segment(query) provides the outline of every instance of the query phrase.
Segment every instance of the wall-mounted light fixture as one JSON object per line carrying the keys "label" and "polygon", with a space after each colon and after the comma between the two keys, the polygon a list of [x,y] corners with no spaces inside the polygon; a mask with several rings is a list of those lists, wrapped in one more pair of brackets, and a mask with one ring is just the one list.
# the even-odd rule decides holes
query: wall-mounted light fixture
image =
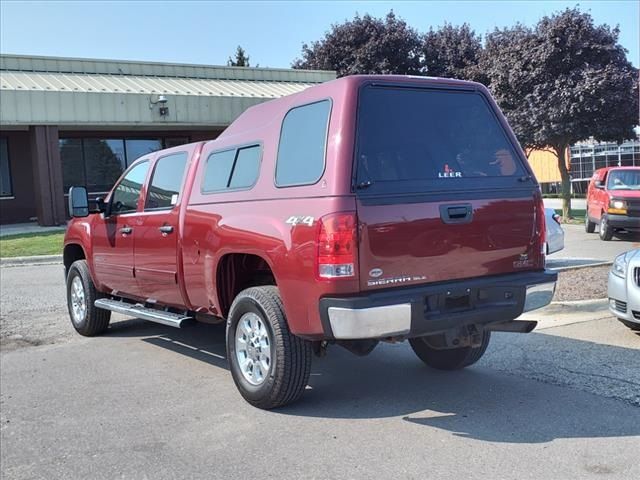
{"label": "wall-mounted light fixture", "polygon": [[168,101],[167,97],[164,95],[159,95],[155,96],[151,96],[149,100],[149,108],[152,109],[157,103],[159,106],[159,112],[161,116],[165,116],[169,114],[169,107],[166,105]]}

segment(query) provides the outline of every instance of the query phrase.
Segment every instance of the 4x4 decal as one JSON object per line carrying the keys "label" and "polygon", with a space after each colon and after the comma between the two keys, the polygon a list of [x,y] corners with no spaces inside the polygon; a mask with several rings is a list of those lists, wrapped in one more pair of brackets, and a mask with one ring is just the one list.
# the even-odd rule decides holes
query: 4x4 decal
{"label": "4x4 decal", "polygon": [[313,216],[290,216],[286,221],[285,223],[293,225],[304,224],[309,226],[313,226],[314,220],[315,220]]}

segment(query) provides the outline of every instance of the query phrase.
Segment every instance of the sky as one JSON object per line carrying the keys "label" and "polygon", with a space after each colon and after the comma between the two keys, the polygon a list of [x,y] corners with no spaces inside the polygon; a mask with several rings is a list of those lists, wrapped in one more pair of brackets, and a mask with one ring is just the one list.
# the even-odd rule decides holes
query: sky
{"label": "sky", "polygon": [[1,0],[0,5],[0,53],[223,65],[239,44],[245,49],[253,66],[288,68],[294,59],[300,56],[302,44],[320,39],[332,24],[353,18],[356,13],[383,16],[391,9],[413,27],[422,32],[447,22],[455,24],[468,23],[480,34],[519,22],[533,26],[542,16],[576,5],[592,14],[596,22],[620,27],[620,43],[629,51],[628,58],[636,67],[640,66],[640,2],[636,0],[608,1],[423,1],[402,2],[302,1],[237,1],[233,2],[195,1],[58,1],[36,2]]}

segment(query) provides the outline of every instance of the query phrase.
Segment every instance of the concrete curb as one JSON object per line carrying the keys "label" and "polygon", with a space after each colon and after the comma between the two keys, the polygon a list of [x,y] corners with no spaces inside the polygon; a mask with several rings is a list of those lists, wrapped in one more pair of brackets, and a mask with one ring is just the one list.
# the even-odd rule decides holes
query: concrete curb
{"label": "concrete curb", "polygon": [[57,226],[55,227],[36,227],[20,229],[16,229],[6,228],[0,227],[0,238],[11,237],[15,236],[28,235],[46,234],[55,233],[60,233],[65,232],[67,226]]}
{"label": "concrete curb", "polygon": [[577,301],[573,301],[553,302],[549,305],[541,309],[528,312],[520,316],[519,319],[524,320],[530,320],[539,321],[536,330],[538,330],[608,318],[612,316],[609,310],[608,298]]}
{"label": "concrete curb", "polygon": [[39,256],[13,257],[9,258],[4,258],[0,259],[0,266],[5,267],[10,267],[34,265],[40,265],[61,264],[63,260],[62,255],[41,255]]}
{"label": "concrete curb", "polygon": [[547,265],[549,269],[557,272],[561,272],[581,269],[586,268],[602,266],[608,266],[613,264],[613,261],[596,261],[598,262],[581,265],[573,265],[562,267],[555,267]]}
{"label": "concrete curb", "polygon": [[603,305],[608,308],[608,298],[598,298],[596,299],[579,300],[567,301],[559,301],[551,302],[550,306],[551,305],[558,305],[572,307],[578,306],[582,306],[586,309],[590,309],[597,308]]}

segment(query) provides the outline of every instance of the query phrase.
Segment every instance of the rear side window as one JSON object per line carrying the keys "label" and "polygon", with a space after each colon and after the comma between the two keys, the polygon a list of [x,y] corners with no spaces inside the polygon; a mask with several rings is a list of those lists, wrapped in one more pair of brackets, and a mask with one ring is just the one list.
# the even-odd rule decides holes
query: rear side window
{"label": "rear side window", "polygon": [[246,188],[252,186],[257,179],[259,168],[261,150],[260,146],[251,146],[253,147],[242,148],[237,151],[236,159],[229,184],[229,188]]}
{"label": "rear side window", "polygon": [[280,187],[310,184],[316,183],[323,174],[325,162],[325,152],[328,123],[332,103],[328,100],[318,102],[294,108],[287,113],[282,124],[276,167],[276,185]]}
{"label": "rear side window", "polygon": [[163,209],[173,207],[177,202],[181,187],[187,160],[187,152],[181,152],[160,158],[156,163],[145,204],[145,210],[152,209]]}
{"label": "rear side window", "polygon": [[261,144],[236,149],[232,149],[213,153],[208,157],[201,189],[203,193],[208,193],[222,191],[229,189],[238,189],[249,188],[254,185],[258,177],[262,150]]}
{"label": "rear side window", "polygon": [[357,185],[393,184],[390,189],[401,191],[410,184],[414,185],[438,182],[442,186],[456,188],[459,179],[523,176],[523,167],[499,121],[481,94],[472,92],[366,86],[360,92],[357,135]]}
{"label": "rear side window", "polygon": [[115,188],[111,202],[112,213],[117,214],[132,212],[137,210],[137,205],[141,190],[145,180],[149,166],[149,161],[143,161],[129,170],[125,176]]}
{"label": "rear side window", "polygon": [[207,161],[202,188],[203,193],[213,192],[223,190],[227,188],[235,157],[236,149],[226,151],[216,152],[210,155]]}

